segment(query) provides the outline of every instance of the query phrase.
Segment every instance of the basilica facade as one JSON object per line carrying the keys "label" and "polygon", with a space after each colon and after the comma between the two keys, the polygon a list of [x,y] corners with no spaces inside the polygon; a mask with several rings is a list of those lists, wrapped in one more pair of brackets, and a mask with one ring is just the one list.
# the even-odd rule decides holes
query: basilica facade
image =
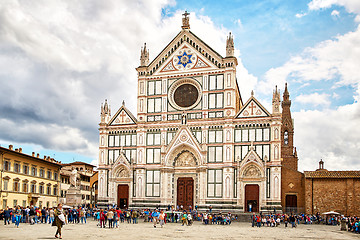
{"label": "basilica facade", "polygon": [[[229,35],[226,42],[226,57],[221,56],[190,30],[189,17],[185,12],[182,22],[182,29],[157,57],[150,62],[146,44],[141,50],[140,66],[136,68],[138,74],[137,105],[137,113],[136,118],[126,107],[124,103],[113,116],[107,101],[101,108],[101,118],[99,130],[99,182],[98,201],[99,205],[115,204],[122,208],[164,207],[169,205],[187,208],[197,206],[198,209],[208,209],[210,205],[215,210],[238,212],[281,210],[283,205],[282,178],[283,155],[297,164],[297,157],[293,153],[292,141],[293,131],[291,118],[286,120],[287,131],[282,127],[284,123],[283,115],[284,109],[290,113],[290,104],[281,102],[280,91],[274,85],[272,104],[272,110],[266,109],[256,98],[252,91],[250,98],[245,101],[241,98],[239,85],[236,78],[237,59],[234,55],[233,35]],[[284,91],[284,99],[289,101],[287,87]],[[282,148],[289,149],[287,155],[282,152]]]}

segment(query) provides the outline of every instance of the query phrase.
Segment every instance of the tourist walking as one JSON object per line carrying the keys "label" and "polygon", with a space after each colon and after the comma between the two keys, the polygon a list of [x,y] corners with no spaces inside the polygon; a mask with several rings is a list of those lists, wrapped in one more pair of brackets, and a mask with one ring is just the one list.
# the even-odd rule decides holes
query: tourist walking
{"label": "tourist walking", "polygon": [[101,228],[105,228],[106,227],[105,216],[106,216],[103,209],[101,209],[100,212],[99,216],[100,214],[100,226]]}
{"label": "tourist walking", "polygon": [[41,223],[46,223],[46,209],[44,206],[42,210],[41,208]]}
{"label": "tourist walking", "polygon": [[79,212],[80,211],[81,224],[82,222],[82,225],[84,221],[86,225],[86,213],[85,209],[80,208]]}
{"label": "tourist walking", "polygon": [[53,223],[52,226],[56,226],[57,227],[57,231],[56,232],[55,237],[58,238],[62,239],[61,233],[61,229],[62,227],[65,223],[65,218],[63,210],[62,205],[63,204],[59,203],[57,209],[55,209],[54,214],[55,218]]}
{"label": "tourist walking", "polygon": [[157,209],[155,209],[152,213],[152,217],[154,225],[154,228],[156,228],[157,220],[158,222],[159,213]]}
{"label": "tourist walking", "polygon": [[17,206],[14,213],[15,215],[15,225],[18,229],[21,219],[22,215],[21,210],[19,206]]}
{"label": "tourist walking", "polygon": [[49,224],[51,224],[54,220],[54,212],[53,208],[50,208],[49,213]]}
{"label": "tourist walking", "polygon": [[182,221],[182,225],[183,227],[185,223],[187,226],[187,215],[186,211],[183,211],[183,214],[181,219]]}
{"label": "tourist walking", "polygon": [[163,209],[159,215],[159,219],[161,228],[163,227],[165,218],[165,212],[164,214]]}
{"label": "tourist walking", "polygon": [[11,210],[7,207],[4,212],[4,225],[8,224],[8,225],[10,224]]}
{"label": "tourist walking", "polygon": [[113,228],[113,223],[114,213],[111,208],[107,213],[106,215],[108,220],[109,226],[109,228]]}

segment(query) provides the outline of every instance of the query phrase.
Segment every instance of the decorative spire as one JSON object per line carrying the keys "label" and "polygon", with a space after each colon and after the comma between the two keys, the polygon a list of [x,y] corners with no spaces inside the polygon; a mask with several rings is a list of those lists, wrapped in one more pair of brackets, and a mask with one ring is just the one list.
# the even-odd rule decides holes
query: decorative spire
{"label": "decorative spire", "polygon": [[147,66],[149,63],[149,50],[147,50],[146,45],[146,43],[144,43],[144,47],[141,48],[140,64],[140,66]]}
{"label": "decorative spire", "polygon": [[291,102],[290,97],[287,86],[287,83],[285,83],[285,89],[283,95],[283,100],[282,105],[284,109],[284,106],[289,106],[289,107],[291,106]]}
{"label": "decorative spire", "polygon": [[283,98],[284,102],[285,101],[289,100],[289,94],[287,86],[287,83],[285,83],[285,89],[283,95],[284,100]]}
{"label": "decorative spire", "polygon": [[252,89],[251,93],[251,96],[254,96],[254,91]]}
{"label": "decorative spire", "polygon": [[110,106],[108,105],[107,100],[106,98],[105,101],[104,106],[102,103],[101,106],[101,123],[106,123],[110,120],[111,114]]}
{"label": "decorative spire", "polygon": [[125,101],[123,99],[122,103],[122,106],[125,106]]}
{"label": "decorative spire", "polygon": [[230,31],[228,38],[227,36],[226,47],[226,57],[233,57],[234,55],[234,46],[233,37]]}
{"label": "decorative spire", "polygon": [[188,15],[190,15],[190,12],[189,14],[186,10],[185,13],[181,15],[185,16],[182,18],[182,29],[190,29],[189,19]]}
{"label": "decorative spire", "polygon": [[272,104],[273,114],[276,113],[280,113],[280,90],[277,89],[277,84],[274,91],[273,90],[273,95]]}
{"label": "decorative spire", "polygon": [[104,113],[107,114],[108,112],[108,108],[109,110],[108,106],[107,99],[105,99],[104,109]]}

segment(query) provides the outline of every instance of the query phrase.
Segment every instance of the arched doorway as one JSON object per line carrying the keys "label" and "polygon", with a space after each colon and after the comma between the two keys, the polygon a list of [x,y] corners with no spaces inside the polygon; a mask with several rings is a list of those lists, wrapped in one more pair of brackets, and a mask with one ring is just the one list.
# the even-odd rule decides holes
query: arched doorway
{"label": "arched doorway", "polygon": [[118,193],[117,204],[119,208],[124,209],[128,208],[129,192],[129,186],[126,184],[119,184],[118,187]]}
{"label": "arched doorway", "polygon": [[255,184],[248,184],[246,185],[245,186],[245,206],[246,212],[259,212],[259,185]]}
{"label": "arched doorway", "polygon": [[297,196],[295,195],[286,195],[285,202],[285,211],[289,213],[297,213]]}
{"label": "arched doorway", "polygon": [[197,160],[193,152],[187,149],[181,148],[177,153],[174,159],[173,165],[174,167],[174,176],[176,180],[176,205],[185,209],[189,209],[190,207],[194,208],[195,197],[194,194],[195,187],[194,187],[196,179],[196,172]]}

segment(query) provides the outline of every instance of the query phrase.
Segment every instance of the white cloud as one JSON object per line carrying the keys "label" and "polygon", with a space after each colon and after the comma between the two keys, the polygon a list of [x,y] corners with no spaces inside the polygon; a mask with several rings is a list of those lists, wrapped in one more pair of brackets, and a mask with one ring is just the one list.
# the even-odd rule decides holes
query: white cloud
{"label": "white cloud", "polygon": [[326,9],[332,7],[333,5],[337,5],[345,7],[346,10],[351,13],[360,14],[360,1],[356,0],[313,0],[308,4],[309,10],[315,10]]}
{"label": "white cloud", "polygon": [[296,18],[301,18],[307,15],[307,13],[298,13],[296,14],[295,15]]}
{"label": "white cloud", "polygon": [[[0,5],[0,77],[2,85],[0,91],[2,98],[0,105],[0,138],[13,144],[30,143],[37,144],[45,148],[60,151],[72,151],[96,158],[98,149],[98,128],[100,105],[106,97],[111,105],[114,114],[124,98],[128,107],[136,115],[136,99],[137,77],[135,67],[139,66],[140,49],[145,41],[150,50],[150,59],[156,57],[181,29],[181,20],[183,11],[166,12],[166,16],[162,16],[162,9],[167,6],[174,5],[174,1],[160,0],[120,1],[116,0],[75,2],[70,0],[64,1],[29,1],[3,0]],[[210,46],[224,56],[227,36],[230,31],[223,27],[218,27],[209,17],[191,12],[190,18],[191,30]],[[238,70],[239,82],[252,86],[257,79],[246,71],[239,57],[239,66]],[[240,52],[236,49],[236,54],[240,57]]]}
{"label": "white cloud", "polygon": [[243,27],[241,19],[237,19],[235,22],[235,23],[241,30]]}
{"label": "white cloud", "polygon": [[360,103],[353,103],[355,104],[345,105],[333,110],[329,109],[322,111],[301,111],[292,114],[295,120],[295,143],[297,147],[299,156],[299,168],[302,170],[312,170],[317,169],[318,160],[323,159],[325,162],[325,167],[329,170],[339,170],[360,169],[360,163],[358,160],[360,145],[359,137],[360,135],[360,128],[358,127],[360,120]]}
{"label": "white cloud", "polygon": [[296,97],[295,100],[297,102],[304,104],[310,104],[314,106],[323,106],[327,107],[330,106],[331,102],[329,99],[330,95],[325,93],[321,94],[317,93],[312,93],[314,94],[302,94]]}
{"label": "white cloud", "polygon": [[99,161],[96,159],[95,159],[91,161],[90,164],[96,166],[97,169],[98,165]]}
{"label": "white cloud", "polygon": [[331,12],[331,16],[339,17],[340,16],[340,12],[336,10],[334,10]]}
{"label": "white cloud", "polygon": [[265,81],[260,82],[260,89],[269,89],[269,87],[276,84],[282,86],[286,80],[296,79],[301,82],[329,80],[333,80],[338,76],[340,77],[336,84],[341,85],[350,85],[357,86],[360,81],[360,77],[357,73],[357,69],[360,64],[360,50],[359,46],[360,38],[360,26],[354,32],[350,32],[344,35],[338,36],[334,39],[321,42],[314,47],[305,49],[302,54],[291,57],[289,61],[282,66],[277,68],[271,68],[265,75]]}
{"label": "white cloud", "polygon": [[[360,77],[357,70],[360,65],[360,25],[355,30],[326,41],[321,42],[313,47],[306,48],[301,54],[293,56],[286,63],[279,67],[270,69],[265,75],[265,81],[259,82],[259,89],[267,89],[276,84],[281,86],[286,81],[290,82],[289,86],[290,92],[295,92],[297,89],[292,90],[291,83],[296,82],[306,86],[315,82],[324,81],[330,81],[335,84],[329,89],[333,89],[340,86],[352,86],[355,90],[354,99],[354,103],[330,109],[330,93],[317,92],[312,94],[301,94],[295,98],[295,102],[326,106],[322,111],[312,110],[296,112],[292,113],[295,121],[295,144],[298,148],[300,170],[313,170],[317,168],[318,161],[322,158],[325,162],[327,168],[330,170],[343,169],[360,169],[360,164],[357,157],[360,155],[360,131],[358,127],[360,120]],[[335,4],[343,6],[350,12],[360,14],[360,1],[313,0],[309,5],[309,10],[316,10],[328,8]],[[335,93],[331,96],[336,99],[340,96]]]}
{"label": "white cloud", "polygon": [[340,99],[340,95],[334,92],[332,95],[332,98],[336,99]]}

